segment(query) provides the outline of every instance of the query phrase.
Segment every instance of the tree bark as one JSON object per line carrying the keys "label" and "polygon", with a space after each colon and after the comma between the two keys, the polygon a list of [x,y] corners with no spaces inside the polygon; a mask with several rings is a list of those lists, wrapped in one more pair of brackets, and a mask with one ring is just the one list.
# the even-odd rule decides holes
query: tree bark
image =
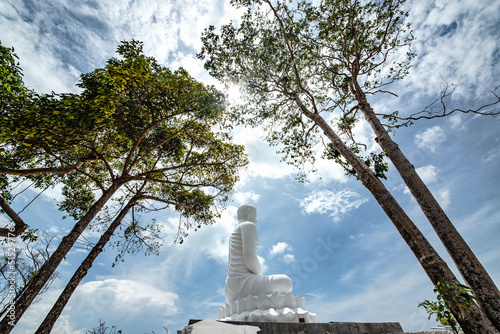
{"label": "tree bark", "polygon": [[27,225],[22,219],[10,206],[4,198],[0,195],[0,206],[5,212],[12,220],[15,223],[14,232],[7,228],[0,228],[0,237],[16,237],[22,233],[26,229]]}
{"label": "tree bark", "polygon": [[[322,130],[325,135],[354,169],[363,185],[370,191],[384,211],[391,220],[420,263],[433,284],[437,284],[437,282],[446,282],[454,284],[458,284],[459,282],[446,263],[439,255],[421,232],[406,214],[399,204],[382,183],[373,173],[366,164],[357,157],[343,142],[336,134],[327,122],[317,113],[310,112],[297,96],[295,96],[296,102],[304,115],[314,121]],[[484,316],[477,305],[473,304],[470,310],[458,306],[448,301],[447,304],[465,333],[469,334],[486,333],[497,334],[499,333]]]}
{"label": "tree bark", "polygon": [[122,183],[115,181],[102,195],[89,210],[86,215],[77,222],[70,233],[64,237],[58,247],[50,257],[43,265],[40,269],[37,275],[32,278],[23,294],[15,301],[13,313],[9,311],[0,323],[0,333],[5,334],[9,334],[14,327],[40,291],[54,272],[84,230],[95,216],[105,204],[120,187]]}
{"label": "tree bark", "polygon": [[138,198],[134,196],[120,212],[108,228],[76,271],[44,320],[37,330],[35,334],[49,334],[51,331],[56,321],[62,312],[67,303],[81,281],[86,275],[88,271],[92,266],[93,262],[102,251],[104,247],[110,239],[114,232],[128,212],[135,204],[137,202]]}
{"label": "tree bark", "polygon": [[490,276],[449,219],[446,214],[417,173],[414,167],[404,155],[397,144],[393,141],[376,116],[358,82],[354,79],[354,93],[360,109],[375,133],[377,142],[386,153],[395,166],[410,191],[449,253],[460,273],[478,301],[485,314],[495,327],[500,332],[500,292]]}

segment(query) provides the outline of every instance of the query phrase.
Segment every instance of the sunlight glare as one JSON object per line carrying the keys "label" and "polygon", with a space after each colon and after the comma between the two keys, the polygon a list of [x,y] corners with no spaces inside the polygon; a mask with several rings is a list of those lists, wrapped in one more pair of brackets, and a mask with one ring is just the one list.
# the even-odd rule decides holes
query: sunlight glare
{"label": "sunlight glare", "polygon": [[242,91],[242,86],[239,84],[235,84],[225,89],[225,94],[227,101],[230,105],[235,106],[243,104],[244,97],[244,93]]}

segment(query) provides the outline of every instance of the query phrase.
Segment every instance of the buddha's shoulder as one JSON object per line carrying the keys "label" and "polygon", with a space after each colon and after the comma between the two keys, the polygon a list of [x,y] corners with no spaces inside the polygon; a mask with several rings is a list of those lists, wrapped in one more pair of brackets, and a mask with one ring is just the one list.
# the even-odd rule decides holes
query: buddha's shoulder
{"label": "buddha's shoulder", "polygon": [[249,230],[256,230],[256,227],[254,223],[252,222],[244,222],[237,225],[236,230],[244,231]]}

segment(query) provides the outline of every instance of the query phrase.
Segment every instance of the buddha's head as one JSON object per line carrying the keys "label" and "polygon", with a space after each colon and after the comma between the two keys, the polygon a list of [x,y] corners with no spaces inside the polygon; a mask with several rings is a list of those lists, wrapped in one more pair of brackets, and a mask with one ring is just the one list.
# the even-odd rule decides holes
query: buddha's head
{"label": "buddha's head", "polygon": [[249,221],[254,223],[257,224],[257,218],[256,220],[257,215],[257,211],[255,207],[250,204],[250,203],[246,202],[238,208],[237,213],[238,222],[240,223],[242,222]]}

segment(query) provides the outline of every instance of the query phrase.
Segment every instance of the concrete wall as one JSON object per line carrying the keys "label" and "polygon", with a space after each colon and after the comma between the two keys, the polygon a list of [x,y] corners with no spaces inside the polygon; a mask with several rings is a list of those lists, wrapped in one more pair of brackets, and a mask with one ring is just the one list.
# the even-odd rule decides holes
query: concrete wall
{"label": "concrete wall", "polygon": [[[398,333],[404,333],[399,323],[365,323],[343,322],[319,323],[299,323],[245,322],[227,321],[226,323],[237,325],[245,325],[258,326],[261,330],[259,334],[335,334],[375,334]],[[193,325],[200,320],[190,320],[189,325]],[[188,326],[180,333],[190,333]]]}

